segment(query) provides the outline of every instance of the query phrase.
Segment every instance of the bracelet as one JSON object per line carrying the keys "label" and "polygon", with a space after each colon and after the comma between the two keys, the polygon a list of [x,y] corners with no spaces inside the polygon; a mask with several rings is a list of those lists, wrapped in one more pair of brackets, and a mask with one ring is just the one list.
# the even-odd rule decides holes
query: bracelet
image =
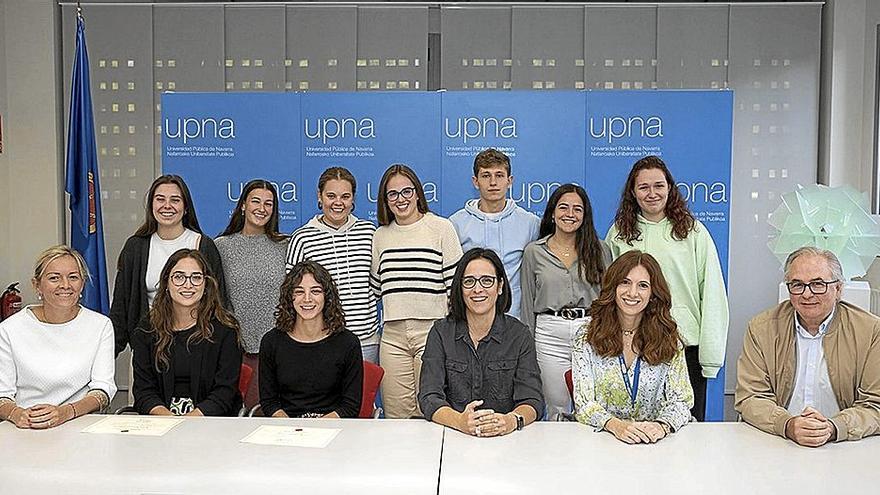
{"label": "bracelet", "polygon": [[69,405],[70,405],[73,411],[73,417],[70,419],[76,419],[77,417],[77,412],[74,403],[70,403]]}

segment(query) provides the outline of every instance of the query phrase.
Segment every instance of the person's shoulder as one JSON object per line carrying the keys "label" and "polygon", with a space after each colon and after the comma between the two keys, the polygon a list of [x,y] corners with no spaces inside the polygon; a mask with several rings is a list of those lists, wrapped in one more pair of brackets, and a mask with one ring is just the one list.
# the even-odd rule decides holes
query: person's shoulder
{"label": "person's shoulder", "polygon": [[98,329],[103,328],[108,325],[112,327],[112,321],[106,316],[83,306],[81,308],[77,318],[81,324]]}
{"label": "person's shoulder", "polygon": [[350,230],[363,230],[373,232],[375,232],[377,228],[376,225],[368,220],[359,218],[355,221]]}
{"label": "person's shoulder", "polygon": [[531,338],[531,333],[527,325],[517,318],[508,314],[503,314],[501,317],[505,331],[511,335],[516,336],[521,336]]}
{"label": "person's shoulder", "polygon": [[471,216],[466,210],[465,208],[461,208],[449,216],[448,220],[454,224],[457,224],[465,221],[469,217]]}
{"label": "person's shoulder", "polygon": [[352,332],[345,328],[344,328],[339,331],[335,333],[332,337],[342,345],[347,348],[357,346],[359,349],[360,345],[359,338]]}
{"label": "person's shoulder", "polygon": [[874,334],[880,335],[880,317],[877,316],[859,307],[845,301],[841,301],[837,305],[836,311],[841,311],[841,317],[845,317],[849,325],[856,329],[872,330]]}
{"label": "person's shoulder", "polygon": [[0,322],[0,334],[14,333],[24,327],[29,325],[31,318],[27,313],[29,310],[29,306],[25,306],[19,311]]}
{"label": "person's shoulder", "polygon": [[134,251],[150,247],[149,246],[151,236],[144,236],[132,235],[126,240],[120,254],[130,254]]}
{"label": "person's shoulder", "polygon": [[749,327],[755,329],[761,329],[777,325],[778,321],[793,318],[794,309],[790,302],[787,300],[768,308],[751,318],[749,322]]}

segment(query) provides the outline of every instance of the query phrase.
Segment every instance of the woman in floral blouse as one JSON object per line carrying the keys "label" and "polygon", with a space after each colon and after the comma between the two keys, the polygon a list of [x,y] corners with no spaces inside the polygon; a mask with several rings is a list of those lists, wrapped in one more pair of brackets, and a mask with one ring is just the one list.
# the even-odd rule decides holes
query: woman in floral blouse
{"label": "woman in floral blouse", "polygon": [[670,315],[671,298],[667,283],[656,260],[649,254],[634,250],[623,254],[607,268],[599,297],[590,306],[591,319],[573,339],[573,370],[575,415],[580,422],[611,433],[625,443],[654,443],[690,422],[694,396],[689,380],[681,339],[675,322]]}

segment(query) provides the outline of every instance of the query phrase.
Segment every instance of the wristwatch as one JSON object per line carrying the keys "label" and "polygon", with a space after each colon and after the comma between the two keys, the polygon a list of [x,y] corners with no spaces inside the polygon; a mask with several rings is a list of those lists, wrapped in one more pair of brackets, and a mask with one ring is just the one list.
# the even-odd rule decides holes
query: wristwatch
{"label": "wristwatch", "polygon": [[516,412],[512,412],[513,415],[516,419],[516,430],[518,431],[523,429],[524,425],[524,417]]}

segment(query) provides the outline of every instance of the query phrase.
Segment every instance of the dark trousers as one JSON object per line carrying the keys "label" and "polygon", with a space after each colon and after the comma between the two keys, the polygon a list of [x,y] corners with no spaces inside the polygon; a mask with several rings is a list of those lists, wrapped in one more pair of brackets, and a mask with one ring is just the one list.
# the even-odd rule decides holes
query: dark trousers
{"label": "dark trousers", "polygon": [[702,376],[698,355],[698,346],[689,346],[685,348],[685,357],[689,375],[690,382],[694,393],[694,406],[691,410],[692,415],[696,418],[697,421],[703,422],[705,419],[706,401],[707,379]]}

